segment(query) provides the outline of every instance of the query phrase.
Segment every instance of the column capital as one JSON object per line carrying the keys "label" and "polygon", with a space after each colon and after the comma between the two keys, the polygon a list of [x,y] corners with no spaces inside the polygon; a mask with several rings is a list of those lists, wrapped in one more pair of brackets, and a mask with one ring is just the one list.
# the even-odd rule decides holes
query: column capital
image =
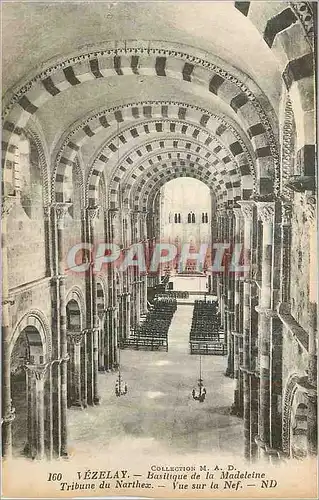
{"label": "column capital", "polygon": [[285,226],[289,226],[291,224],[292,210],[292,203],[290,202],[284,201],[281,205],[281,224]]}
{"label": "column capital", "polygon": [[147,212],[141,211],[140,214],[140,216],[143,222],[145,222],[147,219],[147,214],[148,216]]}
{"label": "column capital", "polygon": [[240,205],[243,217],[244,217],[244,219],[251,221],[253,220],[253,216],[255,203],[252,201],[246,200],[242,200],[237,202]]}
{"label": "column capital", "polygon": [[50,219],[51,211],[51,206],[49,205],[47,205],[43,207],[43,210],[44,220],[48,221]]}
{"label": "column capital", "polygon": [[81,331],[73,331],[75,332],[69,331],[67,333],[67,337],[73,345],[80,345],[82,342],[83,338],[85,335],[85,330]]}
{"label": "column capital", "polygon": [[15,408],[14,408],[11,403],[11,408],[1,417],[2,423],[11,423],[15,418]]}
{"label": "column capital", "polygon": [[311,193],[305,192],[305,193],[301,195],[301,205],[304,211],[305,216],[308,222],[311,223],[315,220],[316,214],[316,196]]}
{"label": "column capital", "polygon": [[101,207],[98,205],[94,205],[96,206],[91,206],[86,208],[87,215],[90,222],[92,222],[98,217]]}
{"label": "column capital", "polygon": [[2,203],[1,218],[3,218],[9,215],[10,212],[14,206],[16,202],[16,197],[14,196],[3,196],[2,199]]}
{"label": "column capital", "polygon": [[56,283],[54,282],[61,283],[66,282],[66,276],[64,275],[59,274],[57,275],[51,276],[50,279],[51,282]]}
{"label": "column capital", "polygon": [[28,373],[32,376],[37,380],[43,380],[48,367],[50,366],[50,363],[40,364],[33,364],[27,363],[29,364],[24,365],[24,367]]}
{"label": "column capital", "polygon": [[142,212],[138,210],[134,210],[132,209],[130,213],[130,214],[132,218],[137,220],[141,215],[144,212]]}
{"label": "column capital", "polygon": [[275,209],[275,202],[267,202],[269,201],[262,202],[258,202],[260,201],[256,202],[257,210],[257,216],[259,221],[260,219],[264,225],[264,223],[268,224],[273,222],[274,221]]}
{"label": "column capital", "polygon": [[64,225],[65,217],[68,211],[69,207],[71,207],[73,203],[60,202],[58,202],[54,204],[55,214],[56,214],[57,224],[59,229],[63,229]]}
{"label": "column capital", "polygon": [[13,305],[15,304],[15,300],[13,298],[7,297],[8,298],[4,298],[2,301],[2,305]]}
{"label": "column capital", "polygon": [[118,208],[111,208],[113,209],[108,209],[108,211],[107,211],[110,222],[112,224],[115,219],[118,218],[119,218],[120,213],[120,209]]}
{"label": "column capital", "polygon": [[236,220],[240,220],[243,216],[243,215],[241,207],[233,207],[232,210],[233,213],[236,219]]}

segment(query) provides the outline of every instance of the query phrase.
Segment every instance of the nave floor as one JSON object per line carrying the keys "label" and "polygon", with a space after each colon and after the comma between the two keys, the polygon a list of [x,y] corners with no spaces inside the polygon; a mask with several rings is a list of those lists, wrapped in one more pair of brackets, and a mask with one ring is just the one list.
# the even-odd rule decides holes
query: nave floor
{"label": "nave floor", "polygon": [[140,455],[147,455],[151,457],[173,455],[179,457],[196,454],[211,455],[217,457],[226,456],[243,456],[243,420],[228,414],[233,400],[234,381],[224,376],[226,364],[226,357],[212,356],[202,356],[204,386],[208,389],[204,404],[193,400],[191,393],[199,378],[199,357],[189,355],[188,350],[189,333],[193,309],[192,305],[178,305],[169,330],[169,352],[121,351],[122,374],[128,386],[128,394],[119,398],[115,396],[114,390],[117,373],[99,374],[99,383],[101,404],[94,408],[90,407],[82,411],[74,409],[69,410],[69,438],[71,455],[98,455],[111,453],[114,457],[133,453],[136,458]]}

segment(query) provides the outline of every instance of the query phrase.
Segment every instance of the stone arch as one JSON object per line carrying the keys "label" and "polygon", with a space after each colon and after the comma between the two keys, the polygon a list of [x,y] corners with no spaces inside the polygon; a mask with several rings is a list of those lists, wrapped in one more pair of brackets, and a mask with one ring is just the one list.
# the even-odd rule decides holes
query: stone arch
{"label": "stone arch", "polygon": [[[168,141],[165,135],[169,134],[171,139],[181,143],[185,143],[190,150],[194,149],[197,153],[201,148],[209,150],[207,158],[212,156],[228,165],[230,171],[231,162],[233,162],[238,173],[244,175],[244,171],[252,177],[256,184],[256,179],[255,168],[252,159],[247,157],[239,143],[228,146],[223,143],[220,139],[203,128],[199,126],[183,122],[182,120],[171,120],[153,121],[148,121],[134,127],[133,130],[139,133],[138,137],[142,137],[149,134],[164,134],[163,138],[154,138],[148,143],[143,143],[132,149],[124,155],[122,160],[123,164],[121,170],[123,169],[124,174],[131,168],[128,159],[133,152],[146,147],[154,141]],[[103,153],[110,145],[105,145],[102,150]],[[118,172],[113,167],[113,175]],[[123,136],[126,131],[131,129],[123,130]],[[125,165],[124,161],[129,163]]]}
{"label": "stone arch", "polygon": [[52,342],[51,331],[48,320],[42,311],[34,309],[34,310],[29,311],[17,322],[12,331],[13,331],[10,344],[10,356],[14,346],[21,333],[27,328],[31,327],[37,329],[43,348],[43,354],[44,358],[43,362],[48,362],[52,354]]}
{"label": "stone arch", "polygon": [[97,306],[98,314],[102,314],[105,308],[106,308],[107,298],[107,287],[101,275],[96,279],[97,297]]}
{"label": "stone arch", "polygon": [[[160,48],[156,46],[156,42],[147,42],[148,48],[131,47],[128,40],[123,48],[110,48],[92,53],[87,53],[62,61],[39,74],[16,92],[5,110],[6,120],[4,127],[5,136],[4,140],[5,144],[4,151],[10,144],[11,136],[17,129],[25,126],[32,115],[46,102],[65,89],[70,88],[74,85],[81,85],[82,81],[92,80],[117,75],[133,74],[140,75],[147,74],[186,81],[191,84],[203,87],[208,94],[212,93],[222,99],[241,120],[244,124],[245,131],[250,138],[253,146],[261,174],[259,180],[259,186],[260,194],[272,193],[278,183],[278,151],[272,125],[267,115],[271,105],[267,103],[267,113],[259,102],[260,90],[251,80],[247,85],[247,74],[244,82],[234,73],[240,73],[231,68],[231,72],[222,68],[217,64],[208,61],[203,58],[192,56],[188,51],[193,51],[188,47],[184,47],[174,50],[171,46],[164,48],[162,43]],[[267,145],[259,148],[260,142],[264,137]],[[267,98],[263,96],[264,103],[268,102]],[[224,61],[221,66],[226,67]]]}
{"label": "stone arch", "polygon": [[14,330],[10,347],[10,373],[11,403],[15,417],[12,426],[12,446],[14,455],[23,455],[33,458],[43,458],[45,451],[45,416],[44,397],[45,387],[44,383],[50,359],[48,352],[48,327],[45,323],[45,316],[38,311],[29,311],[18,323]]}
{"label": "stone arch", "polygon": [[66,297],[66,304],[67,304],[71,301],[75,301],[78,305],[80,314],[81,322],[81,328],[82,330],[84,323],[85,325],[85,314],[86,309],[84,297],[82,292],[80,288],[76,286],[74,286],[67,292]]}
{"label": "stone arch", "polygon": [[[102,156],[107,159],[111,149],[111,156],[116,150],[117,139],[118,135],[124,144],[137,138],[146,133],[152,132],[157,133],[161,132],[164,124],[164,132],[171,132],[171,130],[165,130],[165,124],[176,127],[176,123],[182,123],[182,134],[188,131],[186,135],[190,135],[189,129],[192,128],[191,133],[202,136],[204,133],[209,144],[214,140],[221,147],[228,150],[227,154],[231,157],[235,157],[242,169],[251,173],[256,183],[255,167],[252,156],[241,134],[235,129],[239,127],[231,122],[229,118],[217,116],[207,110],[183,103],[168,103],[164,104],[152,101],[121,106],[97,113],[83,121],[73,129],[62,143],[56,158],[56,164],[52,179],[58,179],[56,184],[57,196],[61,198],[63,189],[62,181],[66,172],[70,168],[78,153],[79,148],[107,126],[109,130],[114,124],[118,127],[120,123],[136,121],[141,117],[145,118],[144,122],[127,126],[119,132],[115,131],[102,148],[96,157]],[[259,148],[264,144],[259,143]],[[102,150],[106,149],[106,153]]]}
{"label": "stone arch", "polygon": [[[284,85],[289,92],[296,119],[297,142],[298,156],[303,157],[305,153],[312,157],[314,166],[315,160],[315,115],[316,111],[314,83],[315,73],[315,63],[314,48],[316,12],[313,12],[315,3],[309,2],[272,2],[264,4],[264,8],[257,5],[257,2],[235,2],[235,7],[245,15],[259,31],[265,42],[273,52],[279,63]],[[294,43],[297,38],[303,43]]]}
{"label": "stone arch", "polygon": [[[118,124],[128,123],[137,122],[142,118],[146,120],[182,120],[186,123],[193,124],[204,128],[220,137],[230,149],[234,149],[238,148],[237,142],[239,142],[243,150],[252,162],[245,140],[238,131],[238,125],[229,117],[213,113],[209,110],[186,102],[174,101],[156,101],[139,101],[110,108],[100,110],[91,114],[83,120],[75,122],[71,129],[59,142],[54,155],[56,158],[56,163],[67,160],[73,161],[77,154],[79,148],[99,132],[106,129],[111,130],[112,128],[116,129]],[[128,130],[132,131],[132,126]]]}
{"label": "stone arch", "polygon": [[[177,164],[177,166],[167,166],[161,170],[159,168],[145,184],[137,185],[135,190],[130,196],[136,210],[138,205],[140,210],[145,210],[148,205],[147,199],[152,199],[159,188],[170,180],[181,177],[192,177],[203,182],[203,183],[212,189],[211,172],[204,169],[196,169],[186,163],[186,166]],[[216,193],[217,199],[220,203],[233,200],[234,196],[227,197],[227,193],[224,189],[220,181],[219,185],[216,181],[213,185],[213,191]]]}
{"label": "stone arch", "polygon": [[[132,165],[133,159],[138,161],[135,168],[141,170],[154,165],[152,157],[158,159],[159,154],[161,157],[160,161],[167,158],[170,162],[170,155],[185,155],[186,159],[188,154],[192,153],[195,163],[197,159],[203,166],[210,167],[214,166],[214,172],[221,180],[226,178],[231,184],[231,177],[237,185],[237,188],[240,184],[240,171],[234,167],[234,163],[231,163],[231,159],[227,156],[221,159],[219,158],[206,147],[199,145],[195,140],[187,140],[180,138],[176,139],[172,138],[161,141],[155,139],[132,151],[124,157]],[[118,190],[118,184],[124,180],[119,174],[113,177],[110,182],[109,189],[109,199],[110,203],[116,203],[116,198]],[[251,189],[253,188],[250,175],[245,175],[245,180],[248,182],[244,184],[244,188]],[[94,196],[94,180],[90,185],[92,188],[92,196]],[[146,166],[142,164],[140,159],[142,156]],[[220,173],[217,169],[217,164],[220,164]],[[126,169],[123,165],[122,170]],[[210,158],[211,163],[207,160]]]}
{"label": "stone arch", "polygon": [[203,182],[218,193],[220,199],[227,200],[234,200],[242,198],[246,199],[252,194],[252,190],[247,187],[241,190],[240,181],[231,176],[225,176],[210,167],[212,166],[199,156],[192,156],[183,152],[172,151],[162,155],[161,161],[147,167],[137,178],[134,174],[135,179],[130,179],[131,183],[127,182],[126,196],[130,196],[131,204],[136,198],[137,194],[148,187],[154,180],[154,176],[162,178],[170,172],[174,172],[184,177],[188,175],[191,177],[197,178]]}
{"label": "stone arch", "polygon": [[[117,149],[113,142],[115,136],[109,139],[107,144],[102,146],[93,163],[87,182],[87,196],[90,203],[95,203],[96,191],[96,187],[99,181],[100,174],[105,168],[108,163],[115,163],[109,187],[109,193],[112,188],[112,183],[116,177],[123,180],[127,174],[125,173],[131,171],[134,160],[138,162],[134,169],[140,168],[141,157],[145,158],[153,148],[152,144],[159,143],[161,148],[170,144],[173,148],[177,142],[184,147],[188,151],[192,151],[197,154],[201,150],[205,151],[206,159],[210,158],[215,160],[215,164],[219,161],[231,175],[237,174],[239,178],[243,180],[243,190],[248,185],[248,189],[256,190],[256,176],[254,164],[249,152],[244,150],[242,146],[244,143],[237,141],[230,144],[227,148],[217,139],[210,134],[206,129],[195,126],[191,124],[184,124],[180,121],[165,120],[164,122],[149,121],[126,129],[126,131],[131,129],[137,131],[138,127],[141,129],[139,137],[152,132],[156,135],[162,131],[156,128],[156,124],[178,124],[180,128],[186,127],[186,132],[178,130],[179,134],[172,138],[168,139],[164,136],[163,140],[155,138],[139,145],[125,153],[120,160],[121,166],[119,170],[117,164]],[[211,149],[211,143],[215,144],[214,149]],[[200,132],[201,134],[199,140],[197,136]],[[184,138],[189,134],[190,138]],[[196,139],[193,137],[196,132]],[[165,132],[169,133],[170,129]],[[112,156],[116,161],[114,162]]]}
{"label": "stone arch", "polygon": [[299,431],[293,433],[298,429],[304,429],[304,426],[300,422],[305,420],[299,417],[306,415],[304,409],[299,406],[301,404],[307,406],[306,394],[300,388],[298,384],[302,377],[302,376],[295,373],[291,375],[286,385],[283,402],[282,438],[282,448],[285,454],[292,457],[292,449],[293,439],[296,434],[297,436]]}

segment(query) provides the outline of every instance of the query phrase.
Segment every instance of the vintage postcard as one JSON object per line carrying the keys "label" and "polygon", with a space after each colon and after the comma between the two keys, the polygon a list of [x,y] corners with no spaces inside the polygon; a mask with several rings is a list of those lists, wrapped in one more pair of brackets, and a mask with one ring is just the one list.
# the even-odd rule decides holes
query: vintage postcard
{"label": "vintage postcard", "polygon": [[2,498],[49,498],[112,497],[208,499],[317,498],[317,307],[318,303],[316,97],[317,2],[277,1],[5,1],[1,2],[2,80],[2,345]]}

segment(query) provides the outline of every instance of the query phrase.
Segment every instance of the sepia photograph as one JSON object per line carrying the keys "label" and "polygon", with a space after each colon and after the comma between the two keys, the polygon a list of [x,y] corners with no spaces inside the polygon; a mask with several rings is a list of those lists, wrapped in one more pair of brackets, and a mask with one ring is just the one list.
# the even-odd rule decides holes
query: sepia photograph
{"label": "sepia photograph", "polygon": [[317,2],[204,0],[122,1],[5,0],[1,2],[2,144],[1,240],[2,305],[1,310],[1,390],[2,498],[37,498],[260,499],[318,499],[317,384],[318,319],[317,118]]}

